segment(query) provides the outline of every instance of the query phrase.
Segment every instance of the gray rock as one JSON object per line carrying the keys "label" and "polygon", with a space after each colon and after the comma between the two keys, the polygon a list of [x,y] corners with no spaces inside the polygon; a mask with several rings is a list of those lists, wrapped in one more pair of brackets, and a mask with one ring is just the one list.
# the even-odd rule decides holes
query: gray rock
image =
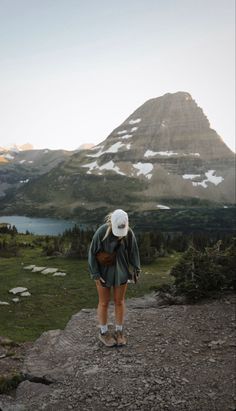
{"label": "gray rock", "polygon": [[7,353],[7,350],[5,349],[1,346],[0,347],[0,359],[6,357]]}
{"label": "gray rock", "polygon": [[27,405],[19,403],[19,402],[14,400],[12,397],[5,395],[1,395],[0,398],[0,410],[3,411],[30,411],[30,409]]}
{"label": "gray rock", "polygon": [[[227,322],[225,318],[231,318],[234,309],[233,305],[218,301],[190,306],[172,305],[160,309],[156,303],[154,294],[140,299],[127,301],[126,328],[128,332],[128,345],[120,349],[115,347],[110,349],[97,342],[96,309],[82,310],[71,318],[64,330],[54,330],[43,333],[26,355],[23,366],[23,371],[27,379],[19,385],[16,391],[16,400],[5,398],[5,407],[17,406],[26,408],[6,408],[7,411],[24,411],[28,407],[30,411],[50,411],[76,409],[86,411],[112,411],[116,409],[139,410],[156,410],[181,411],[190,409],[193,411],[213,409],[219,411],[225,408],[229,409],[232,403],[234,371],[232,361],[234,336],[231,321]],[[214,351],[214,357],[217,361],[217,368],[213,363],[209,366],[210,342],[217,342],[212,346],[223,347],[222,340],[227,341],[227,350],[220,349]],[[110,319],[114,318],[113,314],[114,306],[111,306],[109,312]]]}

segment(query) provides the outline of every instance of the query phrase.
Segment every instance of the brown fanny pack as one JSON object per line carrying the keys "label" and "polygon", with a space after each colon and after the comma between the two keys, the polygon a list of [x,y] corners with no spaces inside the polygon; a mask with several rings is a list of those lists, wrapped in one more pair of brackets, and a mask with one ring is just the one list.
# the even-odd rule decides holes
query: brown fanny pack
{"label": "brown fanny pack", "polygon": [[111,253],[109,253],[105,251],[100,251],[96,254],[96,258],[100,265],[109,266],[115,265],[116,259],[117,251],[120,246],[121,242],[121,240],[119,240],[113,252]]}
{"label": "brown fanny pack", "polygon": [[96,258],[99,263],[100,264],[106,266],[111,266],[115,264],[116,258],[116,252],[110,253],[103,251],[101,251],[96,254]]}

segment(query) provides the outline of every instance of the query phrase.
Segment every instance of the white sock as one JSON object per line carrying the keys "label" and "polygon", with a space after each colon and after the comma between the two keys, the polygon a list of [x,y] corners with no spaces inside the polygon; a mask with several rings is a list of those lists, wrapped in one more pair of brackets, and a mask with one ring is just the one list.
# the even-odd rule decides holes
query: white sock
{"label": "white sock", "polygon": [[123,329],[123,325],[116,325],[116,331],[122,331]]}
{"label": "white sock", "polygon": [[105,325],[100,325],[100,330],[101,334],[103,334],[107,332],[108,330],[108,325],[107,324]]}

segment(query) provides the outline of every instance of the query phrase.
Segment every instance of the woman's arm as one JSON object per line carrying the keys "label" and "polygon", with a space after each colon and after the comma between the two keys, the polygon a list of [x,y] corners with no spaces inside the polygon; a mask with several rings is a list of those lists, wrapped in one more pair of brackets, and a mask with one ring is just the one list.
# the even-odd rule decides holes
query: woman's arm
{"label": "woman's arm", "polygon": [[96,256],[97,252],[101,249],[101,243],[99,233],[99,228],[95,233],[93,237],[92,241],[89,248],[88,257],[88,262],[90,274],[92,279],[96,280],[100,279],[100,271],[98,261],[96,260]]}
{"label": "woman's arm", "polygon": [[140,264],[140,258],[139,251],[135,235],[131,229],[129,229],[128,237],[129,261],[129,262],[135,271],[138,276],[141,271]]}

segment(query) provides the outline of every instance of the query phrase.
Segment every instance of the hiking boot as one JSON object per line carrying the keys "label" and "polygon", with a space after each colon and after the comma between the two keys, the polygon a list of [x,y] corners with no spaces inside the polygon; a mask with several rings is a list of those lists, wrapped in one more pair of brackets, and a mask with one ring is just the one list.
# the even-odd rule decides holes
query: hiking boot
{"label": "hiking boot", "polygon": [[124,335],[123,331],[116,331],[115,333],[115,337],[117,346],[123,346],[127,344],[127,339]]}
{"label": "hiking boot", "polygon": [[104,345],[108,347],[112,347],[116,345],[117,343],[115,339],[109,332],[108,330],[107,332],[103,333],[100,332],[99,335],[99,339]]}

